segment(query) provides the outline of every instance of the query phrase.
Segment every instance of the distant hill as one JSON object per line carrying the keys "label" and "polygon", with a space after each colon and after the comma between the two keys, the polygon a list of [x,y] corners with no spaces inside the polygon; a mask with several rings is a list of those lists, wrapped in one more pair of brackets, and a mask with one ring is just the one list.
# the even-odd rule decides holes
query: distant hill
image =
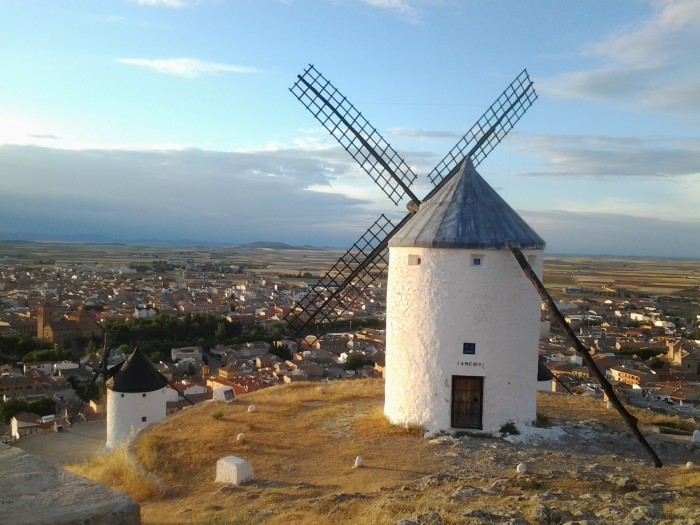
{"label": "distant hill", "polygon": [[285,243],[281,242],[273,242],[255,241],[257,242],[252,242],[239,245],[239,246],[251,248],[257,248],[280,249],[293,249],[294,247]]}
{"label": "distant hill", "polygon": [[297,246],[290,245],[282,242],[273,242],[255,241],[257,242],[252,242],[238,245],[238,246],[250,248],[278,249],[290,249],[294,250],[303,249],[319,249],[319,247],[309,245]]}
{"label": "distant hill", "polygon": [[79,235],[27,233],[4,234],[0,233],[0,243],[5,244],[64,244],[68,243],[125,246],[145,245],[150,246],[194,246],[202,248],[214,248],[234,246],[245,248],[260,249],[293,250],[335,249],[331,247],[322,247],[310,245],[295,246],[282,242],[275,242],[257,241],[239,244],[234,242],[205,242],[193,240],[183,240],[177,241],[152,238],[144,238],[129,240],[111,238],[106,236],[89,234]]}

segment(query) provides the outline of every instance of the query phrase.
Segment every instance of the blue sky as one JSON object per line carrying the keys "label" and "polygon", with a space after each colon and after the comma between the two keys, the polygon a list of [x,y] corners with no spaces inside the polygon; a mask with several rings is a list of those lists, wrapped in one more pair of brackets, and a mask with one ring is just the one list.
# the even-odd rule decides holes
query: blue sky
{"label": "blue sky", "polygon": [[158,240],[236,243],[262,240],[345,248],[381,213],[401,217],[404,206],[395,207],[287,90],[310,62],[335,84],[419,174],[414,191],[422,196],[431,189],[425,176],[522,69],[527,68],[540,97],[505,140],[479,167],[480,174],[548,241],[547,252],[700,258],[700,1],[591,1],[347,0],[36,0],[0,0],[0,238],[53,239],[98,238],[123,241]]}

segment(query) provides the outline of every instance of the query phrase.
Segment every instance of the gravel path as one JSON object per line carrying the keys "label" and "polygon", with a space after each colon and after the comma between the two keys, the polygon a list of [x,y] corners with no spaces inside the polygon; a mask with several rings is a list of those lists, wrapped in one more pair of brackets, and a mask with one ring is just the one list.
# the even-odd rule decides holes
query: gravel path
{"label": "gravel path", "polygon": [[79,463],[92,458],[103,452],[106,440],[106,419],[76,424],[71,427],[66,427],[63,432],[44,432],[18,440],[13,445],[24,450],[29,453],[58,465],[65,465]]}

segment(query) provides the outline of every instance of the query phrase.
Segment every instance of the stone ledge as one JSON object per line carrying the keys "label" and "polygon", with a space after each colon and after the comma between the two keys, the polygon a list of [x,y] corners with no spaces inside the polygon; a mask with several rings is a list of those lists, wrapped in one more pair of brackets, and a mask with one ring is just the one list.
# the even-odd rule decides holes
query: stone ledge
{"label": "stone ledge", "polygon": [[140,505],[124,494],[81,476],[72,473],[14,447],[0,444],[0,506],[3,510],[2,520],[17,525],[65,525],[79,523],[83,525],[140,525]]}

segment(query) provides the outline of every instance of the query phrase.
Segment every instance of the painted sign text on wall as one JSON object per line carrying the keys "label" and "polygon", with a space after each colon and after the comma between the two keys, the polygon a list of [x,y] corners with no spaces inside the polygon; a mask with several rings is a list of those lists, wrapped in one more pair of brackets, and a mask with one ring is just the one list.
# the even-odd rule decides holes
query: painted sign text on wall
{"label": "painted sign text on wall", "polygon": [[459,366],[470,367],[479,367],[483,368],[484,364],[482,362],[474,361],[457,361],[457,365]]}

